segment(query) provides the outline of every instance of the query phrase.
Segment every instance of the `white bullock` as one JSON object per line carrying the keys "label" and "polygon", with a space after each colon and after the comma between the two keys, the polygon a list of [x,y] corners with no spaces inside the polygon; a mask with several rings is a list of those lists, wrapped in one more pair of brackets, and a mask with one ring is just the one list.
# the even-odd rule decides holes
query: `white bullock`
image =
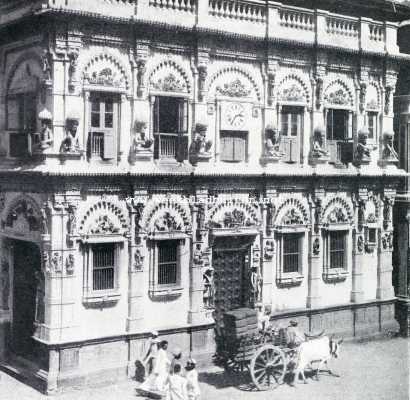
{"label": "white bullock", "polygon": [[312,363],[317,363],[316,374],[318,380],[318,372],[325,363],[330,374],[332,373],[327,364],[331,357],[338,358],[339,354],[340,346],[343,340],[335,341],[332,336],[331,338],[324,336],[319,338],[310,340],[302,343],[298,348],[294,382],[297,382],[299,375],[301,375],[305,384],[306,380],[304,373],[304,371],[308,366],[312,367]]}

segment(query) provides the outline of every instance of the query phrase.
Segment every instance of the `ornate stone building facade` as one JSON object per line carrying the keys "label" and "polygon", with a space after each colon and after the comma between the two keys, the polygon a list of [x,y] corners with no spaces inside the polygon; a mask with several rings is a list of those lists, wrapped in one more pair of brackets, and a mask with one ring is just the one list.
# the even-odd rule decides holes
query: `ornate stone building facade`
{"label": "ornate stone building facade", "polygon": [[0,77],[0,219],[1,257],[0,358],[4,365],[15,365],[36,377],[48,392],[67,386],[119,379],[134,374],[136,360],[140,359],[149,332],[153,329],[203,362],[210,362],[215,346],[215,336],[223,330],[222,312],[260,302],[272,309],[272,319],[280,325],[295,317],[306,330],[324,329],[328,332],[353,337],[371,336],[396,327],[392,284],[393,208],[398,183],[404,172],[396,167],[397,159],[393,146],[393,96],[402,55],[396,43],[397,15],[391,12],[389,2],[380,1],[379,15],[360,1],[346,8],[347,16],[324,9],[297,8],[298,2],[225,1],[39,0],[28,4],[16,1],[1,2]]}

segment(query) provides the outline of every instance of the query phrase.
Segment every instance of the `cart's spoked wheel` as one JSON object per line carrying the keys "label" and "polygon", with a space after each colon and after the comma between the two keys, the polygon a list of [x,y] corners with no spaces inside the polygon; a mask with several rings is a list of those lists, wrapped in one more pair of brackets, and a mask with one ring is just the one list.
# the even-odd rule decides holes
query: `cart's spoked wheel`
{"label": "cart's spoked wheel", "polygon": [[253,382],[258,390],[266,390],[273,389],[282,384],[286,371],[286,359],[284,353],[278,348],[271,345],[265,345],[258,350],[252,359],[250,367],[251,375]]}

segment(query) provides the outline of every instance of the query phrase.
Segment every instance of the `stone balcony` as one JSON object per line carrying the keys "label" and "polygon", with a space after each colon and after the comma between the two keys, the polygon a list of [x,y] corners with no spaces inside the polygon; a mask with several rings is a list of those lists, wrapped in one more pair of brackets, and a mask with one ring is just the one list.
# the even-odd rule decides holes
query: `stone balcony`
{"label": "stone balcony", "polygon": [[215,31],[230,35],[247,36],[257,39],[280,40],[329,47],[345,48],[350,50],[377,53],[399,54],[397,43],[397,35],[398,23],[382,22],[363,17],[357,18],[332,13],[325,11],[292,7],[279,3],[260,0],[108,0],[38,0],[29,3],[18,1],[10,2],[0,7],[0,26],[34,13],[61,12],[98,18],[100,16],[124,22],[136,23],[140,22],[179,27],[201,31]]}

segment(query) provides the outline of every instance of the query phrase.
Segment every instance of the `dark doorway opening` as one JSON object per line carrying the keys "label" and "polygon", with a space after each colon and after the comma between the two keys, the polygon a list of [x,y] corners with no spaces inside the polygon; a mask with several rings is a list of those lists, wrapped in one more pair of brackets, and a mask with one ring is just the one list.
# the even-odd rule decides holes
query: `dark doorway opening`
{"label": "dark doorway opening", "polygon": [[36,301],[39,282],[39,277],[42,276],[40,252],[38,246],[30,242],[14,240],[10,242],[14,266],[13,271],[13,316],[10,343],[10,349],[15,354],[34,361],[36,357],[38,346],[32,338],[35,328],[34,324],[36,315]]}

